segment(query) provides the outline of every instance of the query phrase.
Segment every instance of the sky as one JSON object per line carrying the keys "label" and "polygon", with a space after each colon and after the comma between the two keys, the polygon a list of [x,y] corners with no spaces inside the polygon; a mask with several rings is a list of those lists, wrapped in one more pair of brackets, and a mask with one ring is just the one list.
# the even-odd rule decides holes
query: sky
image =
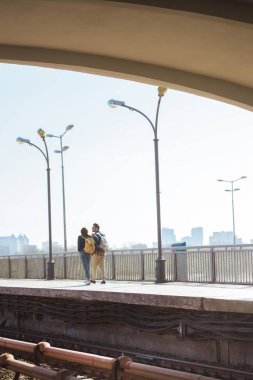
{"label": "sky", "polygon": [[[69,246],[75,245],[80,230],[84,225],[90,230],[93,223],[99,223],[111,246],[115,248],[131,243],[146,243],[150,248],[157,239],[154,150],[153,131],[144,117],[121,107],[113,109],[106,104],[110,98],[121,100],[143,112],[154,122],[157,102],[157,87],[136,82],[61,70],[5,64],[0,64],[1,93],[0,134],[1,143],[0,154],[1,189],[0,202],[0,236],[25,234],[31,243],[40,246],[42,242],[48,241],[48,220],[46,162],[41,153],[31,145],[15,143],[17,137],[26,138],[44,150],[43,142],[36,132],[40,127],[50,134],[61,135],[69,124],[75,125],[63,138],[63,144],[70,147],[64,154],[67,239]],[[248,176],[235,185],[241,189],[234,194],[236,235],[246,243],[253,239],[253,227],[251,223],[253,212],[253,114],[241,108],[191,94],[168,89],[161,103],[158,128],[162,227],[173,228],[179,242],[183,236],[190,235],[191,228],[201,226],[204,230],[204,243],[208,244],[212,231],[232,231],[231,193],[225,192],[229,184],[217,182],[218,178],[230,180]],[[59,139],[47,138],[50,159],[52,210],[52,240],[63,245],[63,211],[60,155],[53,152],[59,148]]]}

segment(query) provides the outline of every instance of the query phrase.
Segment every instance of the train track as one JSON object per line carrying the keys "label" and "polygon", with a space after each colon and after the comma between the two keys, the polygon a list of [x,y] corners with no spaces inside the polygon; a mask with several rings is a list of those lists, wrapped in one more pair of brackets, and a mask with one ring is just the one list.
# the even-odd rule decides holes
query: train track
{"label": "train track", "polygon": [[150,354],[133,351],[125,350],[122,348],[118,348],[95,345],[85,342],[68,339],[50,335],[51,336],[44,335],[42,336],[30,331],[21,332],[13,329],[0,329],[0,336],[7,338],[19,340],[33,343],[37,343],[43,340],[57,347],[76,351],[80,351],[100,355],[116,358],[123,354],[130,357],[134,362],[170,369],[212,377],[223,380],[253,380],[253,370],[249,368],[248,371],[210,365],[206,364],[164,357],[155,353]]}

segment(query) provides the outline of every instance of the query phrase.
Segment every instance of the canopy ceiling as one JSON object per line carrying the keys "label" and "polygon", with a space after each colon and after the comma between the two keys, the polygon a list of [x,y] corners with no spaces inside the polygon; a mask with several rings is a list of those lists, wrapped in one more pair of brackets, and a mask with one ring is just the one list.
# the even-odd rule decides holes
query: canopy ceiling
{"label": "canopy ceiling", "polygon": [[174,88],[220,100],[253,110],[253,0],[187,0],[147,1],[57,0],[0,0],[0,61],[5,62],[61,68],[127,79]]}

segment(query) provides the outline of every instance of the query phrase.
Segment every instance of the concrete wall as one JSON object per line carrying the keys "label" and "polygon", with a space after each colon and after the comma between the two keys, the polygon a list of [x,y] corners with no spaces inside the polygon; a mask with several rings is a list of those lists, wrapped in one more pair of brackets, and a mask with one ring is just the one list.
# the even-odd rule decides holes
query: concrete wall
{"label": "concrete wall", "polygon": [[[36,333],[42,339],[48,337],[58,337],[76,342],[82,342],[90,347],[91,345],[113,347],[121,352],[136,351],[148,354],[155,353],[170,358],[207,363],[213,365],[224,366],[248,370],[252,365],[253,346],[252,325],[252,318],[246,314],[216,313],[167,309],[156,307],[149,307],[77,300],[55,300],[47,298],[5,296],[1,294],[0,303],[0,323],[6,330],[11,329]],[[237,335],[247,326],[250,331],[244,335]],[[217,333],[218,326],[223,325],[222,329]],[[230,339],[226,339],[227,332],[231,334]]]}

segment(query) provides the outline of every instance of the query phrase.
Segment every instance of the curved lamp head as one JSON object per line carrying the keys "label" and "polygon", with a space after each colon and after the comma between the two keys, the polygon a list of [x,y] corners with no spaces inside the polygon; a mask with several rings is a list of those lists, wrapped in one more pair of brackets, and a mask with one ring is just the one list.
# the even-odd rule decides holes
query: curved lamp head
{"label": "curved lamp head", "polygon": [[66,131],[67,131],[71,130],[74,126],[75,125],[69,125],[66,127]]}
{"label": "curved lamp head", "polygon": [[158,87],[158,96],[162,97],[163,96],[164,96],[167,90],[167,88],[163,87]]}
{"label": "curved lamp head", "polygon": [[69,149],[69,146],[65,146],[61,149],[63,150],[56,150],[53,152],[57,153],[61,153]]}
{"label": "curved lamp head", "polygon": [[30,144],[30,140],[29,139],[25,139],[21,137],[18,137],[16,140],[17,143],[21,144],[26,143]]}
{"label": "curved lamp head", "polygon": [[235,180],[227,180],[219,179],[216,181],[223,182],[228,182],[232,183],[242,179],[246,179],[248,177],[246,176],[241,176],[241,177]]}
{"label": "curved lamp head", "polygon": [[37,132],[42,139],[45,139],[45,131],[43,129],[39,129]]}
{"label": "curved lamp head", "polygon": [[108,102],[108,106],[110,106],[112,108],[116,108],[118,106],[123,106],[126,104],[124,103],[126,102],[113,99],[110,99]]}

